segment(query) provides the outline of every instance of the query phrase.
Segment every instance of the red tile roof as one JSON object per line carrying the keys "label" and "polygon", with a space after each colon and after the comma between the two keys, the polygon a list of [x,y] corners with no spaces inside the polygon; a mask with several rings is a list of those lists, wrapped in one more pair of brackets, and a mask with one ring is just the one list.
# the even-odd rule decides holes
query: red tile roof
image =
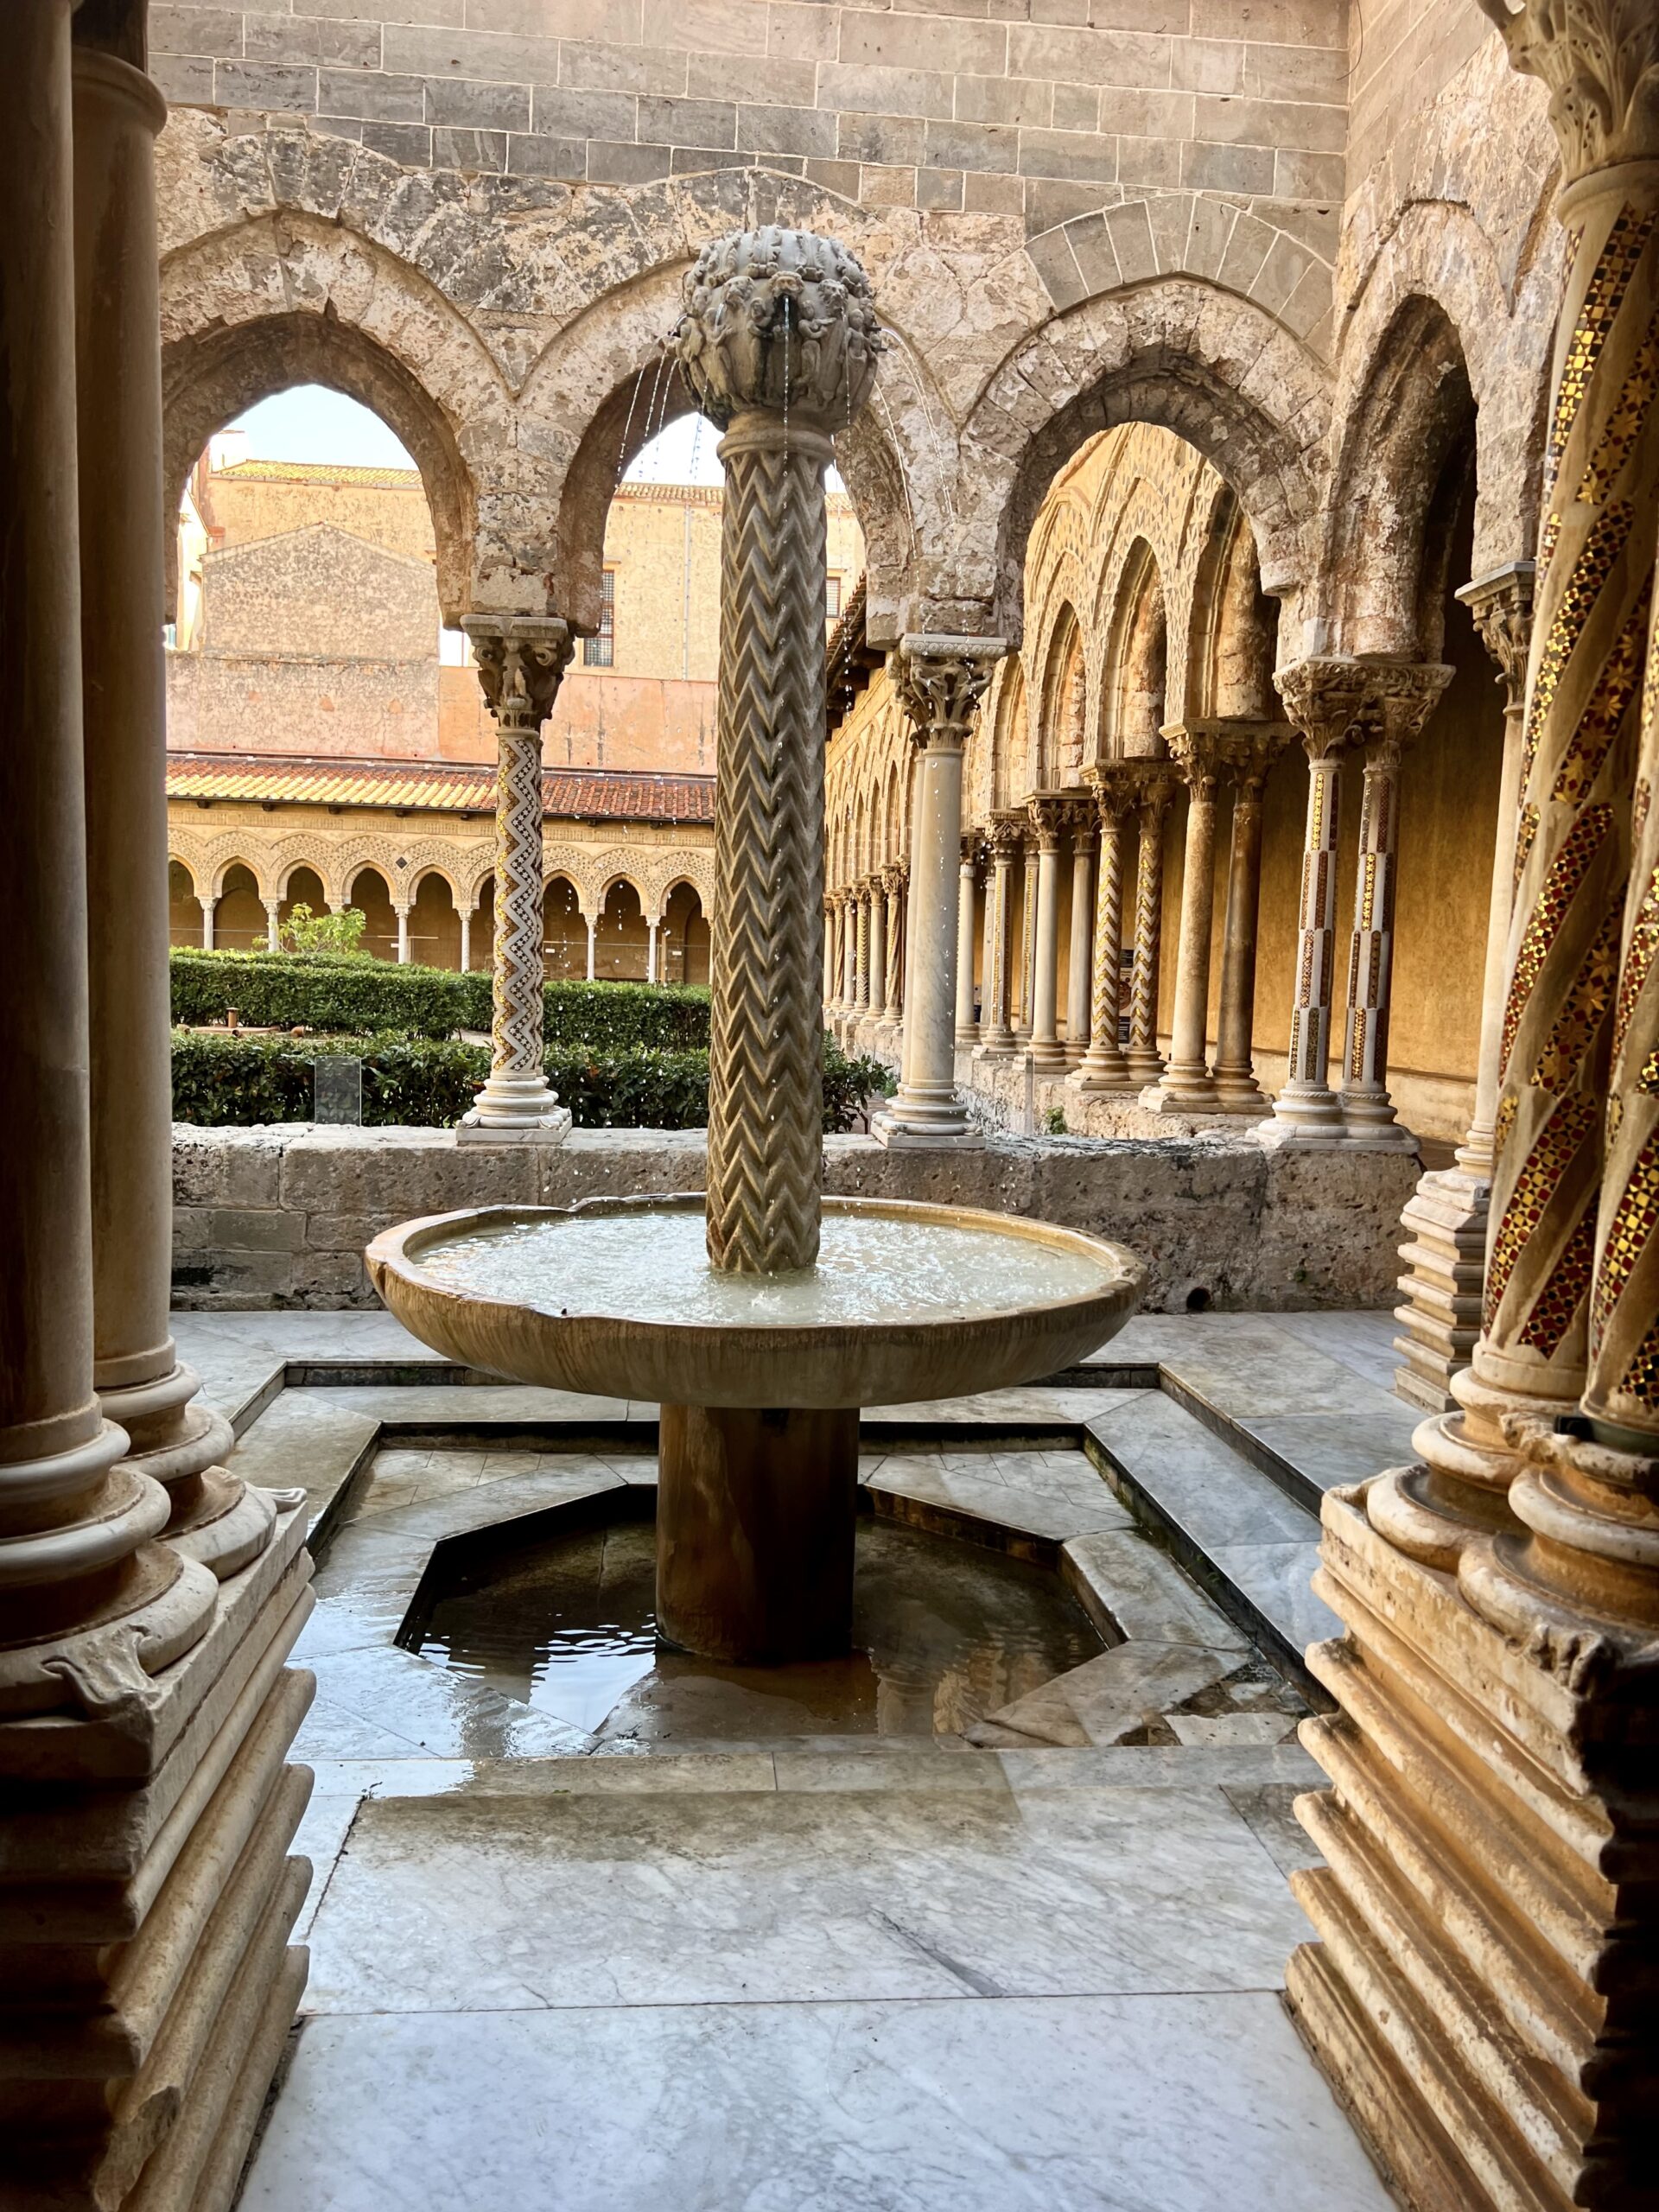
{"label": "red tile roof", "polygon": [[[488,814],[494,810],[495,772],[487,766],[419,761],[342,760],[305,756],[240,756],[181,753],[168,755],[166,785],[168,798],[239,800],[264,804],[385,807],[406,810]],[[714,777],[614,771],[548,769],[543,772],[543,812],[549,817],[664,823],[713,822]]]}

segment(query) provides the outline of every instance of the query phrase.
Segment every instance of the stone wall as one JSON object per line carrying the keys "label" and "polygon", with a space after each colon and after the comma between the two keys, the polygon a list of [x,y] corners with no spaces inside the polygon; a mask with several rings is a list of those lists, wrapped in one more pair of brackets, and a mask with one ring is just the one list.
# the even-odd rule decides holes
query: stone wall
{"label": "stone wall", "polygon": [[[832,1194],[931,1199],[1053,1221],[1118,1238],[1147,1262],[1152,1310],[1340,1308],[1388,1304],[1395,1287],[1398,1214],[1418,1170],[1414,1156],[1287,1151],[1271,1156],[1245,1137],[1230,1135],[1096,1143],[999,1136],[969,1154],[889,1152],[856,1135],[826,1139],[827,1188]],[[448,1132],[420,1129],[200,1128],[175,1128],[175,1299],[185,1308],[372,1306],[359,1255],[374,1234],[404,1219],[468,1206],[514,1203],[564,1205],[588,1197],[702,1189],[706,1154],[702,1132],[578,1131],[561,1147],[458,1148]]]}

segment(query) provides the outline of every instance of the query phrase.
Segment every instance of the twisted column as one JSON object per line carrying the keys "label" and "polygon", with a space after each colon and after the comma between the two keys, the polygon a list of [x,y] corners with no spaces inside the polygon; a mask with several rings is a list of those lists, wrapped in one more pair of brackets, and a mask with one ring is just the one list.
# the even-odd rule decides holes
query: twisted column
{"label": "twisted column", "polygon": [[1214,1105],[1215,1088],[1206,1058],[1208,1001],[1213,910],[1217,791],[1220,763],[1212,730],[1175,724],[1163,733],[1188,794],[1179,934],[1170,1058],[1155,1087],[1142,1095],[1141,1105],[1157,1112],[1205,1111]]}
{"label": "twisted column", "polygon": [[1500,1054],[1482,1334],[1451,1389],[1458,1408],[1418,1429],[1421,1463],[1325,1497],[1320,1589],[1348,1630],[1308,1656],[1339,1709],[1302,1732],[1336,1788],[1298,1804],[1325,1863],[1294,1885],[1323,1941],[1292,1959],[1287,1990],[1304,2035],[1370,2136],[1380,2164],[1414,2207],[1636,2206],[1651,2194],[1659,2061],[1649,1964],[1659,1947],[1659,1703],[1654,1656],[1659,1646],[1659,1257],[1653,1249],[1659,1077],[1659,833],[1650,800],[1659,760],[1652,600],[1659,522],[1659,395],[1653,320],[1659,281],[1659,15],[1643,0],[1489,0],[1515,66],[1546,80],[1564,169],[1557,210],[1571,237],[1546,458]]}
{"label": "twisted column", "polygon": [[1089,1048],[1068,1081],[1082,1091],[1127,1090],[1132,1087],[1128,1065],[1119,1042],[1121,988],[1122,916],[1127,824],[1132,811],[1132,799],[1125,763],[1099,764],[1085,772],[1093,788],[1099,823],[1099,857],[1096,884]]}
{"label": "twisted column", "polygon": [[1091,799],[1069,801],[1066,819],[1072,846],[1072,878],[1067,966],[1065,1058],[1070,1065],[1080,1065],[1090,1044],[1092,988],[1091,954],[1091,910],[1096,810]]}
{"label": "twisted column", "polygon": [[1138,1084],[1154,1084],[1162,1074],[1163,1062],[1157,1047],[1157,1020],[1160,990],[1164,823],[1171,795],[1170,772],[1160,766],[1135,763],[1135,767],[1139,793],[1140,839],[1135,893],[1134,965],[1131,983],[1130,1035],[1126,1061],[1132,1081]]}
{"label": "twisted column", "polygon": [[842,979],[840,1007],[842,1017],[850,1018],[855,1009],[857,999],[858,948],[857,944],[858,912],[856,894],[849,889],[842,894],[840,920],[842,944]]}
{"label": "twisted column", "polygon": [[903,1019],[903,962],[906,931],[906,896],[908,867],[901,861],[891,864],[884,872],[888,903],[887,954],[885,1021],[896,1027]]}
{"label": "twisted column", "polygon": [[855,976],[852,1012],[855,1020],[868,1011],[870,996],[870,896],[868,887],[861,886],[853,895],[854,918]]}
{"label": "twisted column", "polygon": [[974,1011],[974,903],[976,876],[977,841],[970,835],[963,839],[959,875],[957,912],[957,944],[955,1013],[955,1041],[958,1046],[971,1047],[978,1039]]}
{"label": "twisted column", "polygon": [[1021,842],[1022,817],[1002,812],[993,818],[988,832],[993,874],[987,902],[987,960],[980,1052],[986,1057],[1006,1058],[1012,1054],[1015,1039],[1010,1019],[1013,908],[1012,885],[1014,861]]}
{"label": "twisted column", "polygon": [[571,1122],[545,1080],[543,1033],[544,868],[543,836],[542,728],[551,712],[575,645],[566,623],[552,617],[474,615],[463,620],[498,736],[492,1065],[483,1091],[457,1131],[458,1141],[561,1141]]}
{"label": "twisted column", "polygon": [[873,1134],[887,1146],[979,1145],[955,1090],[954,1071],[963,765],[967,731],[1006,645],[1001,639],[909,635],[905,638],[893,664],[900,699],[911,722],[918,755],[907,925],[910,950],[904,1072],[898,1093],[873,1124]]}
{"label": "twisted column", "polygon": [[1306,659],[1278,671],[1274,680],[1309,760],[1309,782],[1299,913],[1298,943],[1286,1081],[1274,1102],[1272,1119],[1261,1125],[1260,1135],[1268,1144],[1338,1141],[1347,1132],[1338,1101],[1327,1081],[1333,993],[1338,844],[1340,822],[1340,753],[1361,719],[1364,702],[1363,678],[1357,661],[1333,657]]}

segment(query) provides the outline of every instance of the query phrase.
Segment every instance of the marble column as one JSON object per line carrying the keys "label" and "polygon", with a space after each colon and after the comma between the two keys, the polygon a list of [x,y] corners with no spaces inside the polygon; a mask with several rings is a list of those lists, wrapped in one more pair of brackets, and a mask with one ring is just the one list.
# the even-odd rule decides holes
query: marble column
{"label": "marble column", "polygon": [[826,1026],[832,1014],[838,980],[837,944],[835,928],[835,904],[832,897],[826,895],[823,902],[823,1006]]}
{"label": "marble column", "polygon": [[1287,1991],[1300,2026],[1405,2201],[1414,2207],[1637,2206],[1651,2196],[1659,2073],[1649,1961],[1659,1949],[1659,1394],[1653,1070],[1659,1058],[1659,823],[1648,800],[1659,765],[1649,626],[1659,519],[1659,411],[1651,364],[1653,302],[1659,291],[1659,12],[1594,0],[1573,8],[1491,3],[1515,66],[1546,79],[1564,174],[1555,207],[1573,241],[1557,335],[1522,753],[1481,1338],[1452,1387],[1459,1408],[1418,1429],[1419,1463],[1325,1495],[1320,1589],[1347,1631],[1308,1656],[1338,1708],[1302,1731],[1335,1787],[1297,1808],[1325,1863],[1294,1885],[1321,1938],[1291,1961]]}
{"label": "marble column", "polygon": [[855,983],[852,1011],[855,1021],[863,1018],[868,1009],[870,993],[870,899],[868,886],[861,886],[854,893],[855,938]]}
{"label": "marble column", "polygon": [[574,645],[567,624],[554,617],[478,615],[464,618],[485,698],[497,725],[498,742],[492,1065],[485,1087],[457,1131],[458,1142],[559,1142],[569,1134],[570,1117],[546,1082],[543,1044],[544,899],[542,775],[543,725],[551,713]]}
{"label": "marble column", "polygon": [[1160,992],[1164,824],[1172,793],[1171,772],[1160,763],[1134,763],[1139,800],[1139,842],[1135,893],[1134,965],[1131,982],[1130,1037],[1126,1058],[1132,1081],[1140,1086],[1154,1083],[1161,1075],[1164,1065],[1156,1043]]}
{"label": "marble column", "polygon": [[1422,728],[1453,673],[1440,664],[1373,664],[1367,668],[1367,711],[1381,734],[1368,742],[1364,768],[1348,987],[1344,1075],[1338,1098],[1350,1141],[1415,1146],[1412,1135],[1397,1122],[1387,1084],[1389,1020],[1390,1008],[1400,776],[1404,749]]}
{"label": "marble column", "polygon": [[857,984],[857,900],[853,890],[848,889],[842,893],[841,928],[842,958],[842,971],[840,1010],[844,1018],[851,1018],[856,1005]]}
{"label": "marble column", "polygon": [[1253,1037],[1261,872],[1263,787],[1273,762],[1293,735],[1289,729],[1271,725],[1232,725],[1229,729],[1224,756],[1234,789],[1214,1078],[1216,1096],[1212,1111],[1256,1114],[1266,1103],[1253,1071]]}
{"label": "marble column", "polygon": [[410,950],[409,930],[410,910],[407,905],[398,904],[394,908],[397,924],[397,960],[399,964],[408,964],[410,958]]}
{"label": "marble column", "polygon": [[1188,795],[1181,904],[1170,1058],[1157,1084],[1141,1096],[1141,1107],[1160,1113],[1205,1112],[1214,1107],[1215,1086],[1207,1061],[1207,1026],[1213,912],[1216,830],[1216,798],[1220,766],[1214,732],[1209,729],[1175,724],[1163,732]]}
{"label": "marble column", "polygon": [[471,924],[474,909],[463,907],[459,913],[460,939],[460,967],[461,973],[471,972]]}
{"label": "marble column", "polygon": [[585,980],[592,983],[596,978],[596,951],[597,922],[594,918],[583,916],[586,931],[586,957]]}
{"label": "marble column", "polygon": [[1096,832],[1096,808],[1091,798],[1068,802],[1066,825],[1071,843],[1072,876],[1067,969],[1065,1058],[1070,1067],[1080,1065],[1090,1044],[1092,992],[1091,922],[1094,857]]}
{"label": "marble column", "polygon": [[970,836],[963,840],[959,874],[957,911],[957,943],[955,1018],[955,1042],[959,1047],[970,1048],[978,1041],[975,1012],[975,897],[977,871],[977,840]]}
{"label": "marble column", "polygon": [[880,1023],[884,1016],[887,988],[887,896],[883,874],[878,873],[871,878],[869,898],[869,983],[867,1014],[871,1022]]}
{"label": "marble column", "polygon": [[1128,1091],[1135,1086],[1120,1042],[1121,965],[1122,893],[1132,797],[1126,763],[1104,763],[1084,772],[1093,790],[1099,823],[1099,851],[1092,940],[1090,1035],[1087,1052],[1067,1081],[1081,1091]]}
{"label": "marble column", "polygon": [[874,1121],[872,1134],[891,1147],[980,1146],[983,1140],[971,1128],[954,1086],[956,980],[963,751],[969,725],[1006,645],[1001,639],[906,635],[893,664],[900,696],[913,728],[917,764],[907,934],[910,946],[904,1075],[898,1093]]}
{"label": "marble column", "polygon": [[906,914],[907,865],[902,860],[889,864],[884,874],[887,894],[887,909],[885,1022],[896,1033],[903,1019],[903,985]]}
{"label": "marble column", "polygon": [[202,915],[201,949],[210,950],[214,949],[214,931],[215,912],[218,901],[216,895],[205,895],[198,893],[197,899]]}
{"label": "marble column", "polygon": [[1035,1068],[1054,1071],[1065,1066],[1065,1055],[1058,1034],[1058,897],[1063,804],[1057,795],[1033,796],[1028,804],[1037,855],[1030,1057]]}
{"label": "marble column", "polygon": [[1340,821],[1340,753],[1361,720],[1365,696],[1360,664],[1348,657],[1308,658],[1278,671],[1274,680],[1309,760],[1309,785],[1302,863],[1297,951],[1286,1079],[1274,1103],[1272,1118],[1260,1125],[1259,1135],[1269,1146],[1341,1141],[1347,1128],[1328,1077],[1335,963],[1337,853]]}
{"label": "marble column", "polygon": [[266,899],[262,901],[267,918],[267,950],[273,952],[279,951],[281,937],[280,899]]}
{"label": "marble column", "polygon": [[1457,595],[1468,605],[1503,687],[1505,726],[1484,963],[1482,1016],[1473,1118],[1452,1167],[1426,1173],[1402,1212],[1405,1303],[1395,1311],[1402,1332],[1394,1342],[1406,1363],[1395,1373],[1395,1394],[1433,1414],[1453,1410],[1451,1378],[1467,1364],[1478,1336],[1507,971],[1506,952],[1512,905],[1527,663],[1530,637],[1535,563],[1520,561],[1463,588]]}
{"label": "marble column", "polygon": [[653,917],[647,923],[648,939],[647,954],[647,981],[654,986],[658,981],[660,922]]}
{"label": "marble column", "polygon": [[989,957],[986,972],[980,1053],[986,1058],[1008,1058],[1014,1051],[1014,1035],[1011,1022],[1013,898],[1013,874],[1015,857],[1021,849],[1024,817],[1004,811],[994,817],[988,831],[993,875],[988,888],[987,938]]}
{"label": "marble column", "polygon": [[1032,1036],[1035,994],[1036,919],[1039,877],[1039,862],[1035,830],[1027,818],[1023,823],[1020,842],[1020,947],[1015,983],[1012,1020],[1017,1050],[1028,1051]]}
{"label": "marble column", "polygon": [[250,1563],[268,1543],[279,1510],[276,1498],[228,1475],[221,1463],[234,1446],[230,1422],[195,1401],[200,1378],[178,1360],[169,1324],[172,1257],[172,1122],[165,779],[165,677],[162,639],[163,514],[159,289],[154,179],[155,140],[165,120],[165,104],[143,73],[110,53],[77,49],[73,73],[78,427],[85,798],[89,898],[88,970],[95,1382],[105,1415],[131,1440],[128,1463],[163,1484],[170,1501],[168,1534],[177,1548],[224,1579]]}

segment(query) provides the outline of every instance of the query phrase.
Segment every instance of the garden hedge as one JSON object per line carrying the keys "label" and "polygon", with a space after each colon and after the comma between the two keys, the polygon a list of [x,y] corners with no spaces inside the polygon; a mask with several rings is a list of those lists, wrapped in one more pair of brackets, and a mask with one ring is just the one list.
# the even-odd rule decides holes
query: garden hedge
{"label": "garden hedge", "polygon": [[[175,1120],[200,1124],[245,1126],[313,1118],[313,1061],[323,1056],[357,1057],[363,1063],[363,1122],[369,1126],[452,1127],[469,1107],[489,1068],[488,1049],[450,1040],[393,1035],[292,1037],[175,1028],[173,1036],[173,1103]],[[601,1054],[557,1045],[544,1055],[548,1077],[579,1127],[697,1128],[707,1123],[708,1052],[636,1047]],[[847,1130],[867,1096],[887,1090],[891,1081],[880,1063],[868,1058],[849,1059],[828,1035],[824,1040],[824,1129]]]}
{"label": "garden hedge", "polygon": [[[368,956],[197,950],[184,947],[170,954],[173,1021],[191,1026],[220,1023],[232,1007],[244,1025],[362,1035],[445,1039],[463,1029],[487,1031],[492,1024],[491,976],[392,963]],[[702,987],[556,981],[545,983],[543,1033],[547,1043],[608,1053],[637,1047],[680,1052],[707,1049],[709,1030],[709,993]]]}

